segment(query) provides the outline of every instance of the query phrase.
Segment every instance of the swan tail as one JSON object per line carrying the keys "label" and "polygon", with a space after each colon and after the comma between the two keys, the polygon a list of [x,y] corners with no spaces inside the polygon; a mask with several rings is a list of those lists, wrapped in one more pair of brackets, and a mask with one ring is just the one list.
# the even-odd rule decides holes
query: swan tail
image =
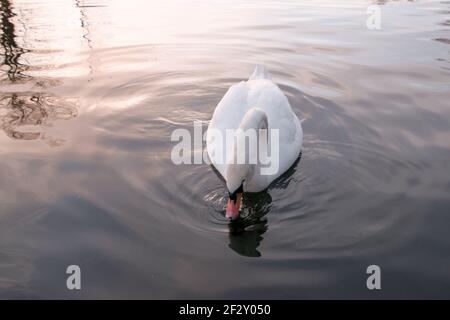
{"label": "swan tail", "polygon": [[270,79],[270,76],[265,66],[263,65],[257,65],[254,71],[250,77],[249,76],[249,80],[264,79]]}

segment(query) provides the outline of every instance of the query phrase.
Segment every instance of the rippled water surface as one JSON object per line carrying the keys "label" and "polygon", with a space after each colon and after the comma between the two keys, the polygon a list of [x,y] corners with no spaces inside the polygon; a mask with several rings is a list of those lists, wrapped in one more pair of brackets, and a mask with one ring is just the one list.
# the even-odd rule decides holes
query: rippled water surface
{"label": "rippled water surface", "polygon": [[[421,297],[450,298],[450,1],[225,1],[1,0],[0,59],[0,297],[41,298],[393,298]],[[173,129],[184,128],[193,131],[193,120],[209,121],[214,108],[231,84],[246,79],[257,63],[265,64],[303,122],[305,137],[301,159],[266,192],[246,196],[243,222],[229,226],[223,215],[226,198],[225,186],[209,165],[174,165],[170,159]],[[374,292],[366,289],[366,268],[373,263],[382,268],[382,291]],[[66,290],[66,266],[78,264],[82,271],[82,291]],[[375,4],[381,9],[381,30],[369,30],[366,25],[368,6]]]}

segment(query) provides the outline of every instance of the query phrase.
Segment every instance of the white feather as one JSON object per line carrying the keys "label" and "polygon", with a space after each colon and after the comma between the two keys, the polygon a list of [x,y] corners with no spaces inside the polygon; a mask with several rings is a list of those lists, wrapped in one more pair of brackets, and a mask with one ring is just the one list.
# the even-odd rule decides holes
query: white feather
{"label": "white feather", "polygon": [[[269,130],[274,129],[279,129],[279,166],[278,171],[274,174],[266,176],[261,176],[259,172],[255,173],[251,181],[244,181],[244,191],[253,192],[261,191],[268,187],[270,183],[281,175],[292,166],[298,157],[302,147],[303,135],[301,123],[293,111],[286,97],[276,84],[271,81],[268,73],[263,66],[257,66],[248,81],[243,81],[230,87],[228,91],[217,105],[208,128],[207,141],[207,150],[211,159],[215,158],[210,156],[219,152],[218,148],[222,148],[221,152],[227,160],[227,155],[232,153],[231,146],[215,141],[209,133],[211,129],[219,130],[225,138],[227,129],[237,129],[245,115],[250,109],[257,108],[263,110],[267,116]],[[213,165],[226,180],[226,171],[227,165],[224,163],[213,162]]]}

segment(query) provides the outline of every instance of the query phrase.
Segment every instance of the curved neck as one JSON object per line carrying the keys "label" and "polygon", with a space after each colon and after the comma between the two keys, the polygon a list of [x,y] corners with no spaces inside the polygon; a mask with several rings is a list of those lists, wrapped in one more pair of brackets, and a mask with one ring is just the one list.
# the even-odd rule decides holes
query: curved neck
{"label": "curved neck", "polygon": [[268,129],[268,122],[266,113],[262,110],[258,108],[253,108],[248,111],[247,111],[242,120],[238,128],[244,130],[253,129],[257,130],[262,129]]}
{"label": "curved neck", "polygon": [[258,151],[260,144],[267,146],[267,139],[260,139],[263,138],[267,138],[268,124],[267,115],[263,110],[256,108],[251,108],[244,116],[238,128],[234,134],[232,153],[233,158],[237,164],[244,164],[249,165],[257,163]]}
{"label": "curved neck", "polygon": [[267,151],[268,122],[266,113],[262,110],[257,108],[252,108],[244,116],[238,128],[234,133],[233,145],[227,162],[226,177],[227,182],[230,183],[229,189],[237,188],[244,180],[249,181],[259,163],[259,153]]}

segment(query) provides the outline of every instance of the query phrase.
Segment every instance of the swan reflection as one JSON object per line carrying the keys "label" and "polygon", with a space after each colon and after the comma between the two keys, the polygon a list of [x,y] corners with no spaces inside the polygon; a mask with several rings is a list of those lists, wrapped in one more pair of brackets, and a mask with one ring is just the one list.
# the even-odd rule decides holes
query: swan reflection
{"label": "swan reflection", "polygon": [[[236,220],[231,221],[229,225],[229,247],[238,254],[249,257],[259,257],[263,254],[257,250],[263,239],[263,235],[268,229],[268,222],[265,216],[270,212],[272,205],[272,198],[267,190],[259,193],[246,193],[244,197],[242,217]],[[283,189],[287,188],[297,169],[297,166],[301,158],[301,154],[291,167],[284,174],[274,181],[272,185],[269,189]]]}

